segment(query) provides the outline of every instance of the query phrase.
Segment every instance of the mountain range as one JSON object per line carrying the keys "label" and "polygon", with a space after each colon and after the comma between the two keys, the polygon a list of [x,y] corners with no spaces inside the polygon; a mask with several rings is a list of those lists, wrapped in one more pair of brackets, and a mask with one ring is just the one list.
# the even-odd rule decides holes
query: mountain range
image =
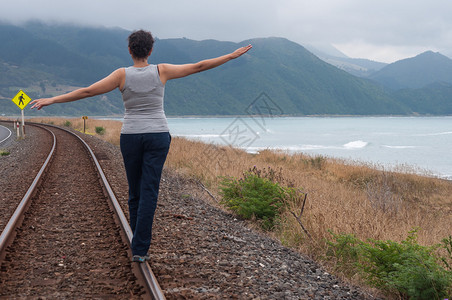
{"label": "mountain range", "polygon": [[[156,64],[163,62],[178,64],[194,62],[228,53],[243,45],[253,43],[253,49],[242,57],[212,70],[168,82],[165,91],[165,110],[168,115],[246,115],[251,105],[262,95],[277,106],[281,115],[445,115],[452,114],[452,60],[438,53],[428,52],[387,65],[382,63],[339,57],[366,72],[354,72],[333,64],[340,59],[330,55],[329,60],[299,44],[286,39],[273,37],[250,39],[239,43],[213,40],[196,41],[185,38],[169,39],[156,39],[150,62]],[[132,64],[127,48],[127,37],[131,32],[120,28],[97,28],[68,25],[49,25],[34,22],[22,25],[0,24],[0,114],[15,115],[19,110],[11,100],[20,88],[24,90],[32,99],[60,94],[99,80],[117,68]],[[27,115],[122,115],[123,105],[119,91],[113,91],[105,95],[68,103],[46,107],[38,112],[25,108]]]}
{"label": "mountain range", "polygon": [[367,77],[374,73],[378,71],[387,65],[386,63],[379,62],[366,59],[355,58],[351,58],[347,56],[332,46],[330,45],[307,45],[306,48],[321,59],[328,63],[329,63],[353,75],[360,77]]}
{"label": "mountain range", "polygon": [[369,78],[379,82],[388,87],[394,90],[407,89],[407,88],[416,89],[425,87],[438,82],[443,82],[452,83],[452,60],[445,56],[439,53],[435,53],[431,51],[427,51],[413,58],[404,59],[386,66],[383,68],[370,75]]}

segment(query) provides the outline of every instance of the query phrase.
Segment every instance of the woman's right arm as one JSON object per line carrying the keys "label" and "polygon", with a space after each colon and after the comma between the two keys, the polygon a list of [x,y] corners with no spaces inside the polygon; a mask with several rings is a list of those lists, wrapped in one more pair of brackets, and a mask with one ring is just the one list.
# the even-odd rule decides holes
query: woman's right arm
{"label": "woman's right arm", "polygon": [[31,109],[37,108],[39,111],[42,107],[57,103],[62,103],[74,101],[89,97],[90,97],[109,92],[117,88],[121,88],[125,80],[125,72],[124,68],[116,70],[106,77],[91,85],[87,87],[77,89],[71,92],[50,98],[45,98],[37,99],[31,102],[32,106]]}
{"label": "woman's right arm", "polygon": [[250,45],[243,47],[239,48],[233,52],[219,57],[214,58],[201,61],[196,63],[190,64],[175,65],[171,64],[159,64],[158,67],[161,81],[164,85],[169,80],[183,77],[217,67],[231,60],[239,57],[249,51],[253,47]]}

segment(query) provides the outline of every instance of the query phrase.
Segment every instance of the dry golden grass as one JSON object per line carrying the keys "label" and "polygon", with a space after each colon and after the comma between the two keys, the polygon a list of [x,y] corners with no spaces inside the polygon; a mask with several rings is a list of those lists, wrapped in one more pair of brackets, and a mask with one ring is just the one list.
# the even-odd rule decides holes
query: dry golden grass
{"label": "dry golden grass", "polygon": [[[89,118],[85,122],[85,133],[92,135],[96,135],[100,137],[104,140],[115,145],[119,145],[119,140],[122,123],[118,121],[108,120],[104,120]],[[83,120],[82,118],[70,118],[48,117],[43,117],[39,118],[31,118],[26,121],[40,123],[46,123],[55,125],[60,126],[67,126],[70,122],[70,127],[78,131],[83,132],[84,129]],[[104,133],[100,135],[96,133],[96,127],[102,127],[105,129]]]}
{"label": "dry golden grass", "polygon": [[[313,157],[302,154],[291,155],[281,152],[263,151],[258,154],[250,154],[230,147],[220,146],[174,137],[167,161],[167,166],[183,175],[199,179],[219,200],[218,186],[222,176],[242,177],[243,173],[255,166],[259,169],[272,169],[282,173],[285,183],[289,183],[308,194],[306,206],[301,220],[313,239],[307,238],[291,212],[299,214],[301,203],[292,203],[290,208],[282,217],[281,227],[273,234],[285,244],[298,249],[314,258],[322,257],[325,253],[325,238],[329,237],[328,229],[338,233],[352,233],[361,239],[372,239],[401,241],[407,237],[408,232],[414,228],[419,227],[418,240],[421,245],[432,245],[451,234],[452,216],[452,182],[426,176],[416,175],[408,169],[404,169],[405,173],[384,171],[374,166],[320,157]],[[106,134],[100,137],[118,146],[121,123],[116,121],[109,121],[91,119],[87,121],[89,132],[94,132],[95,125],[106,128]],[[52,122],[57,125],[64,125],[67,119],[33,119],[37,122]],[[83,129],[82,119],[68,119],[77,130]]]}
{"label": "dry golden grass", "polygon": [[259,170],[274,170],[282,173],[283,183],[293,185],[308,194],[301,222],[313,238],[307,237],[292,213],[298,216],[301,210],[302,200],[291,204],[281,217],[281,226],[272,235],[286,245],[296,249],[316,260],[321,260],[325,266],[337,275],[358,285],[364,285],[361,278],[345,278],[341,269],[337,269],[335,259],[324,260],[327,250],[326,238],[331,240],[330,230],[336,233],[353,234],[362,240],[370,239],[401,241],[406,239],[409,231],[419,227],[418,242],[422,245],[434,245],[451,234],[452,220],[452,182],[435,178],[408,173],[382,171],[373,166],[299,154],[291,155],[269,151],[263,151],[258,154],[251,154],[228,147],[210,145],[175,137],[173,140],[167,162],[169,167],[184,175],[193,176],[202,181],[219,200],[218,187],[222,176],[242,177],[244,172],[256,166]]}
{"label": "dry golden grass", "polygon": [[[328,228],[337,233],[353,233],[361,239],[368,238],[399,241],[405,239],[408,232],[415,227],[420,227],[419,238],[420,244],[429,245],[436,243],[451,233],[452,215],[452,182],[413,174],[395,173],[380,171],[365,165],[351,165],[339,160],[308,156],[301,154],[291,155],[269,151],[263,151],[259,154],[255,155],[227,147],[215,146],[174,137],[167,164],[183,174],[200,178],[213,192],[217,191],[220,176],[242,177],[243,172],[255,166],[260,169],[269,168],[281,170],[286,182],[290,182],[308,194],[308,198],[302,220],[305,226],[313,237],[313,241],[306,240],[294,217],[288,212],[284,218],[283,227],[280,232],[284,242],[304,249],[317,248],[323,239],[329,235]],[[290,210],[298,214],[300,207],[293,206]],[[321,253],[310,253],[315,256]]]}

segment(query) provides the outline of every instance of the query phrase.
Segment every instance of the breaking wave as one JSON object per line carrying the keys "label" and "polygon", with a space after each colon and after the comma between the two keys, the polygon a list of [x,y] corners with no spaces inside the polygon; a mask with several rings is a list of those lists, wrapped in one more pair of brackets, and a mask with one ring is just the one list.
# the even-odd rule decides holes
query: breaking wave
{"label": "breaking wave", "polygon": [[360,149],[366,147],[368,144],[368,142],[360,141],[362,140],[356,140],[358,141],[353,141],[343,145],[344,148],[349,149]]}

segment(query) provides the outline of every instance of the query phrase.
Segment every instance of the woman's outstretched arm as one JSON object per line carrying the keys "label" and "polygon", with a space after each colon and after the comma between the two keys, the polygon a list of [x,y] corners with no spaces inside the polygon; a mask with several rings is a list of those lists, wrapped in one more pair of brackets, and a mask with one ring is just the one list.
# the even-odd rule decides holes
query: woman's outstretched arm
{"label": "woman's outstretched arm", "polygon": [[172,79],[184,77],[192,74],[214,68],[223,64],[231,60],[239,57],[249,51],[253,47],[250,45],[243,47],[239,48],[233,52],[219,57],[214,58],[201,61],[196,63],[190,64],[175,65],[171,64],[159,64],[158,66],[161,80],[163,84]]}
{"label": "woman's outstretched arm", "polygon": [[30,108],[32,109],[37,108],[39,111],[42,107],[57,103],[61,103],[74,101],[89,97],[95,96],[109,92],[117,88],[122,86],[125,79],[125,69],[118,69],[111,74],[88,87],[78,89],[71,92],[50,98],[43,98],[34,100],[30,103],[34,105]]}

